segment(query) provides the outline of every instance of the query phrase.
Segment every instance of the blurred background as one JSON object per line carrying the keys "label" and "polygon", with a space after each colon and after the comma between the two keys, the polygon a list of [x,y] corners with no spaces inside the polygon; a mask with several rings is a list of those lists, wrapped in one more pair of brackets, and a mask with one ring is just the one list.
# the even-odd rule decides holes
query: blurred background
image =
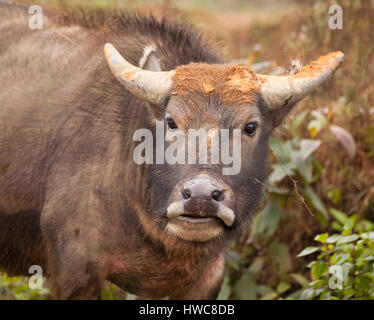
{"label": "blurred background", "polygon": [[[96,10],[108,7],[150,12],[157,16],[166,16],[172,20],[189,24],[215,43],[229,60],[249,65],[258,72],[278,74],[299,63],[306,64],[331,51],[342,50],[345,55],[345,62],[330,81],[315,93],[303,100],[272,137],[270,154],[271,168],[261,211],[246,234],[229,252],[226,274],[219,298],[224,299],[374,299],[374,66],[374,1],[368,0],[261,0],[160,0],[156,1],[136,0],[48,0],[21,1],[53,8],[68,7],[73,9]],[[51,297],[48,289],[30,291],[27,278],[11,277],[0,273],[0,299],[47,299]],[[333,5],[340,5],[343,11],[343,29],[329,29],[329,7]],[[102,299],[140,299],[108,283],[102,295]]]}

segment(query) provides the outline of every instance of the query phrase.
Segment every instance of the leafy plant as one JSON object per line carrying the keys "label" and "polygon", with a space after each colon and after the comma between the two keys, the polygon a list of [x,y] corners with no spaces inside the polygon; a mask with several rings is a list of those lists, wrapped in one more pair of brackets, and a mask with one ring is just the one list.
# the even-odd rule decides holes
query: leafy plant
{"label": "leafy plant", "polygon": [[330,235],[327,233],[317,235],[315,239],[319,244],[314,247],[306,247],[297,257],[301,257],[313,254],[318,253],[316,259],[309,263],[311,281],[308,288],[300,292],[299,298],[308,299],[374,299],[374,224],[366,220],[359,220],[357,215],[353,215],[348,217],[343,213],[332,208],[330,211],[335,218],[335,229],[341,232]]}
{"label": "leafy plant", "polygon": [[0,274],[0,295],[1,299],[15,300],[42,300],[50,298],[50,293],[48,289],[40,289],[30,290],[27,279],[22,277],[10,277],[5,274]]}

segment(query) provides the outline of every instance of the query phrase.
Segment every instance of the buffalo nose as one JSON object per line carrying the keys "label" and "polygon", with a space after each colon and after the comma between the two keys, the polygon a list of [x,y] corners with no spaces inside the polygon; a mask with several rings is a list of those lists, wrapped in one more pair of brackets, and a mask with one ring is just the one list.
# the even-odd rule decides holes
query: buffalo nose
{"label": "buffalo nose", "polygon": [[219,202],[224,200],[225,196],[225,192],[222,186],[221,186],[207,178],[196,178],[186,183],[181,191],[182,197],[187,200],[194,198],[201,198],[201,200],[209,200],[213,199],[215,201]]}
{"label": "buffalo nose", "polygon": [[214,213],[217,209],[219,202],[225,201],[226,195],[226,191],[224,187],[217,182],[212,180],[207,177],[198,177],[185,183],[180,191],[185,203],[184,204],[185,210],[188,212],[195,212],[197,211],[207,213]]}

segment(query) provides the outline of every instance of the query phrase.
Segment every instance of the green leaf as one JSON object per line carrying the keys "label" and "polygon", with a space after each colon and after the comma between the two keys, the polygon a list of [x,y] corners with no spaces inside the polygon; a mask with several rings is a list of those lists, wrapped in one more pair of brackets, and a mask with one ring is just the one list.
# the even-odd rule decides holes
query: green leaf
{"label": "green leaf", "polygon": [[310,112],[306,111],[303,111],[295,117],[291,124],[291,131],[293,134],[293,135],[301,137],[299,136],[301,136],[300,129],[299,129],[301,124],[302,124],[305,118],[308,114]]}
{"label": "green leaf", "polygon": [[311,183],[313,180],[313,164],[312,159],[309,158],[304,161],[302,161],[298,162],[297,166],[297,170],[307,183]]}
{"label": "green leaf", "polygon": [[335,189],[330,189],[327,193],[327,198],[333,202],[335,204],[337,204],[341,201],[342,197],[340,189],[334,188]]}
{"label": "green leaf", "polygon": [[258,291],[257,289],[258,294],[262,296],[266,295],[270,293],[274,293],[275,292],[271,287],[264,285],[260,285],[257,287]]}
{"label": "green leaf", "polygon": [[229,277],[227,276],[226,275],[223,281],[223,284],[222,284],[220,292],[217,298],[219,300],[226,300],[228,299],[230,295],[231,289],[229,285]]}
{"label": "green leaf", "polygon": [[337,254],[335,261],[335,264],[339,264],[338,265],[342,264],[347,261],[350,257],[350,254],[347,253]]}
{"label": "green leaf", "polygon": [[374,231],[369,231],[371,232],[367,232],[360,235],[361,238],[364,239],[370,240],[374,240]]}
{"label": "green leaf", "polygon": [[274,184],[282,180],[288,175],[293,176],[294,174],[293,169],[295,169],[297,165],[291,162],[290,162],[282,164],[278,163],[277,164],[273,164],[272,167],[273,170],[268,179],[269,184]]}
{"label": "green leaf", "polygon": [[262,271],[264,263],[264,259],[260,257],[257,257],[253,262],[249,268],[248,270],[251,274],[256,275]]}
{"label": "green leaf", "polygon": [[342,231],[342,225],[336,221],[333,221],[331,225],[332,229],[333,229],[340,232]]}
{"label": "green leaf", "polygon": [[352,263],[348,262],[346,262],[341,265],[343,270],[343,279],[347,279],[349,274],[354,267]]}
{"label": "green leaf", "polygon": [[257,288],[255,283],[252,277],[247,274],[243,274],[242,276],[235,285],[234,289],[235,297],[236,299],[245,300],[255,300],[257,296]]}
{"label": "green leaf", "polygon": [[275,241],[271,243],[271,244],[268,248],[269,257],[274,265],[275,263],[280,275],[287,271],[291,268],[291,258],[288,249],[288,247],[284,244]]}
{"label": "green leaf", "polygon": [[240,268],[241,257],[240,256],[236,251],[230,250],[229,250],[227,254],[227,265],[236,270],[239,270]]}
{"label": "green leaf", "polygon": [[311,246],[307,247],[300,252],[297,256],[298,257],[302,257],[310,254],[315,252],[319,250],[319,248],[317,247],[309,247]]}
{"label": "green leaf", "polygon": [[308,288],[306,289],[305,289],[301,292],[300,297],[301,300],[308,300],[312,299],[312,298],[314,294],[314,289],[312,288]]}
{"label": "green leaf", "polygon": [[322,262],[317,262],[312,268],[312,273],[316,279],[320,279],[323,275],[324,276],[328,274],[328,265]]}
{"label": "green leaf", "polygon": [[328,233],[322,233],[324,234],[320,234],[316,236],[315,236],[314,240],[319,241],[317,242],[325,243],[327,238],[328,238]]}
{"label": "green leaf", "polygon": [[273,300],[277,298],[278,297],[278,293],[274,292],[270,293],[269,293],[261,297],[260,300]]}
{"label": "green leaf", "polygon": [[339,222],[343,225],[348,221],[348,217],[342,212],[333,208],[331,208],[330,211],[331,215]]}
{"label": "green leaf", "polygon": [[349,293],[344,295],[342,300],[350,300],[350,298],[352,298],[355,294],[355,292],[351,292],[353,293]]}
{"label": "green leaf", "polygon": [[356,240],[359,239],[359,235],[357,235],[353,234],[353,235],[346,236],[342,236],[337,242],[337,244],[339,244],[348,243]]}
{"label": "green leaf", "polygon": [[326,239],[326,243],[331,243],[329,244],[337,242],[342,236],[338,234],[335,234],[331,236]]}
{"label": "green leaf", "polygon": [[278,200],[274,200],[269,203],[266,206],[260,214],[260,216],[257,222],[256,229],[256,234],[260,235],[261,234],[265,234],[265,236],[269,237],[273,234],[277,227],[279,223],[281,216],[281,207]]}
{"label": "green leaf", "polygon": [[137,298],[137,296],[128,292],[126,292],[126,300],[136,300]]}
{"label": "green leaf", "polygon": [[328,212],[324,205],[320,199],[310,186],[306,186],[304,190],[305,195],[316,210],[322,214],[322,220],[319,221],[324,225],[328,224],[327,223],[328,217]]}
{"label": "green leaf", "polygon": [[272,151],[277,158],[281,163],[285,163],[290,161],[290,154],[292,150],[291,141],[287,141],[285,142],[274,138],[270,138],[269,143],[269,145]]}
{"label": "green leaf", "polygon": [[318,149],[321,144],[321,142],[320,140],[310,139],[304,139],[300,141],[300,152],[302,156],[302,161],[306,161],[309,156],[317,149]]}
{"label": "green leaf", "polygon": [[354,221],[350,218],[349,217],[346,223],[345,223],[343,227],[343,231],[344,235],[346,235],[352,233],[352,230],[354,226]]}
{"label": "green leaf", "polygon": [[280,282],[282,283],[279,283],[276,289],[276,291],[280,294],[282,294],[291,288],[291,285],[285,282]]}
{"label": "green leaf", "polygon": [[302,275],[300,274],[291,274],[291,277],[299,284],[304,288],[308,288],[310,286],[309,284],[309,280]]}
{"label": "green leaf", "polygon": [[361,290],[366,290],[369,288],[371,288],[374,283],[374,278],[368,274],[364,274],[357,276],[355,279],[355,287],[358,291]]}

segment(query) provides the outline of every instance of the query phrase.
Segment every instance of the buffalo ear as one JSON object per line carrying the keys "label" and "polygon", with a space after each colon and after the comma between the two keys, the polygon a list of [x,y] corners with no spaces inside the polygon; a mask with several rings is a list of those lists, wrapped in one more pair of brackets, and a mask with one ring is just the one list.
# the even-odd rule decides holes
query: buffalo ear
{"label": "buffalo ear", "polygon": [[143,55],[139,61],[139,67],[143,69],[143,70],[156,71],[162,71],[162,70],[159,59],[156,49],[153,45],[149,45],[144,48]]}
{"label": "buffalo ear", "polygon": [[[139,68],[150,71],[163,71],[161,67],[159,57],[155,46],[153,45],[149,45],[145,47],[143,51],[143,55],[139,61]],[[153,114],[157,119],[161,118],[164,110],[167,104],[168,99],[165,100],[165,101],[160,104],[162,105],[157,105],[150,102],[148,102],[148,104]]]}

